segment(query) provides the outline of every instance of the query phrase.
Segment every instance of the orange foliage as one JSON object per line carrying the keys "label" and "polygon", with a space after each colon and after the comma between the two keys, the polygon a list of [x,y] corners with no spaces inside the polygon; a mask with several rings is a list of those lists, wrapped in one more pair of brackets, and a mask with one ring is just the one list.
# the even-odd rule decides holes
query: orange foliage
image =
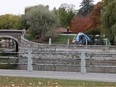
{"label": "orange foliage", "polygon": [[101,13],[100,12],[103,6],[103,2],[100,2],[96,4],[91,14],[84,17],[81,17],[77,16],[73,18],[71,25],[71,31],[76,33],[80,32],[84,32],[90,29],[93,29],[100,28],[101,24],[101,20],[100,22],[101,14],[100,16]]}
{"label": "orange foliage", "polygon": [[92,12],[91,18],[92,22],[90,23],[92,23],[90,28],[99,28],[101,25],[101,20],[100,22],[101,16],[101,10],[103,7],[103,2],[98,2],[95,6]]}
{"label": "orange foliage", "polygon": [[83,32],[87,31],[89,26],[90,26],[91,22],[90,16],[80,17],[76,17],[78,16],[74,17],[74,20],[73,18],[71,25],[72,23],[71,27],[71,31],[74,32],[78,33],[79,32]]}

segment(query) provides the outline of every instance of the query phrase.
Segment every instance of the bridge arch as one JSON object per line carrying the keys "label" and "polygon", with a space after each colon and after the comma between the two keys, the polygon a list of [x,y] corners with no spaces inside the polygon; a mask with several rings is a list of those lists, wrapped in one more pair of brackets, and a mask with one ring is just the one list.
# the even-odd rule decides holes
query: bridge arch
{"label": "bridge arch", "polygon": [[14,36],[6,35],[0,35],[0,38],[4,38],[4,39],[8,38],[14,40],[14,41],[16,45],[16,50],[14,51],[18,52],[19,50],[19,43],[18,39],[13,37]]}

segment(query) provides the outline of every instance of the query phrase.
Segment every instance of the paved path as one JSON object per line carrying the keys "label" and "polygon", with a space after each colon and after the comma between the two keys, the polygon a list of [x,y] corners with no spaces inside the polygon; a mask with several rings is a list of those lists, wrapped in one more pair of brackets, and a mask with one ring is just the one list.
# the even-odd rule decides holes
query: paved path
{"label": "paved path", "polygon": [[0,76],[14,76],[29,77],[44,78],[58,79],[62,79],[75,80],[89,80],[96,81],[111,82],[116,82],[116,74],[112,74],[100,73],[87,73],[73,72],[62,72],[48,71],[34,71],[20,70],[2,70],[1,68],[0,72]]}

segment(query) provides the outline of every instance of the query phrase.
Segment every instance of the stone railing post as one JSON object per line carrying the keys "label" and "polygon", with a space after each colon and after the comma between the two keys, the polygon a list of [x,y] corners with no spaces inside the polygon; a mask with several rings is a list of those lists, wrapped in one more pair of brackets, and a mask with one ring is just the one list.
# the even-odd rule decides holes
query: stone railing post
{"label": "stone railing post", "polygon": [[51,37],[50,39],[49,37],[49,45],[51,45],[52,41]]}
{"label": "stone railing post", "polygon": [[88,45],[88,43],[87,38],[85,38],[86,40],[86,49]]}
{"label": "stone railing post", "polygon": [[69,43],[70,43],[69,39],[67,39],[67,47],[69,47]]}
{"label": "stone railing post", "polygon": [[32,49],[28,49],[28,56],[27,54],[28,59],[27,70],[32,71],[33,70],[32,61]]}
{"label": "stone railing post", "polygon": [[86,61],[85,52],[81,52],[81,57],[80,55],[81,61],[81,73],[86,73]]}

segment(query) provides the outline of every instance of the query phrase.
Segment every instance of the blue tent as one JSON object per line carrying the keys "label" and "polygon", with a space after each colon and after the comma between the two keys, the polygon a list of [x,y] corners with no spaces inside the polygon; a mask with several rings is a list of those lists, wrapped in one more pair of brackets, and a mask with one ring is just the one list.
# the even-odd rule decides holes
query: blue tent
{"label": "blue tent", "polygon": [[79,44],[86,44],[86,42],[91,42],[91,38],[85,34],[83,33],[78,33],[75,37],[76,43]]}

